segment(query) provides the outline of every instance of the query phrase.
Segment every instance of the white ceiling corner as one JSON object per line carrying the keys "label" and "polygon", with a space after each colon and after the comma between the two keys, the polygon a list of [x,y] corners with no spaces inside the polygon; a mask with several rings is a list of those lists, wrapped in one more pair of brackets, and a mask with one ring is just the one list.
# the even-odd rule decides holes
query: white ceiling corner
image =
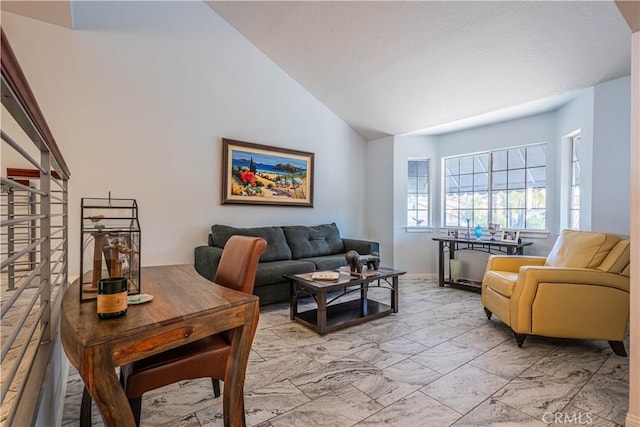
{"label": "white ceiling corner", "polygon": [[369,140],[383,136],[448,129],[496,119],[551,110],[571,97],[574,92],[630,73],[630,31],[614,2],[532,1],[493,2],[475,1],[426,1],[422,2],[334,1],[291,2],[273,1],[207,1],[208,5],[310,92]]}

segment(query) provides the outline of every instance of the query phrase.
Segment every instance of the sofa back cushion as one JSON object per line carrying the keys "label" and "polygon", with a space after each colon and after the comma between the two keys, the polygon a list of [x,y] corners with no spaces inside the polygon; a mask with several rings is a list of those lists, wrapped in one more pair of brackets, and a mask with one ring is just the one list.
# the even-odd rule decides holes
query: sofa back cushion
{"label": "sofa back cushion", "polygon": [[612,249],[622,238],[613,234],[599,232],[595,232],[568,230],[563,230],[547,258],[545,265],[563,267],[588,268],[596,268],[601,264]]}
{"label": "sofa back cushion", "polygon": [[620,240],[611,250],[600,265],[597,268],[602,271],[621,274],[630,263],[630,242],[629,238],[624,240]]}
{"label": "sofa back cushion", "polygon": [[260,262],[267,262],[283,260],[289,260],[293,257],[286,240],[284,233],[281,227],[269,227],[239,228],[216,224],[211,227],[210,244],[215,247],[223,248],[229,238],[234,235],[239,235],[261,237],[267,241],[267,246],[266,251],[260,256]]}
{"label": "sofa back cushion", "polygon": [[342,253],[345,249],[338,229],[335,223],[313,226],[284,226],[283,229],[292,254],[293,259],[307,258],[312,257],[329,255]]}

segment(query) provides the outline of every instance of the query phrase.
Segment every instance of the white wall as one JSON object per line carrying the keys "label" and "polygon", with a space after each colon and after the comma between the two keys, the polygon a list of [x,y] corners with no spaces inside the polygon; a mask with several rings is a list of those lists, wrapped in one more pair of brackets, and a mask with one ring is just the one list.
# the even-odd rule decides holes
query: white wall
{"label": "white wall", "polygon": [[[394,206],[393,241],[395,268],[407,270],[410,275],[434,275],[437,270],[437,245],[431,240],[434,228],[428,224],[418,227],[408,227],[406,210],[407,206],[407,160],[411,158],[429,159],[429,184],[434,200],[439,200],[439,194],[438,190],[440,170],[440,163],[438,157],[437,137],[431,136],[397,136],[394,143],[394,168],[396,179],[394,179]],[[438,203],[433,203],[431,207],[432,226],[440,208]]]}
{"label": "white wall", "polygon": [[[364,185],[365,141],[202,2],[74,2],[74,22],[84,30],[70,30],[3,12],[2,24],[70,168],[70,274],[77,274],[80,197],[112,197],[136,198],[139,205],[144,265],[193,262],[193,247],[205,243],[210,225],[218,223],[246,226],[336,222],[344,237],[365,237]],[[221,205],[221,141],[223,137],[306,151],[315,152],[314,208]],[[96,29],[90,17],[100,16],[101,27]]]}
{"label": "white wall", "polygon": [[592,229],[598,231],[608,231],[621,234],[628,235],[630,231],[630,131],[631,127],[630,120],[630,76],[599,84],[594,87],[593,187],[592,197]]}
{"label": "white wall", "polygon": [[[395,267],[393,239],[394,207],[392,201],[394,197],[394,179],[395,175],[393,159],[394,137],[384,137],[367,143],[365,175],[366,179],[365,185],[360,188],[366,196],[366,210],[363,219],[367,225],[367,234],[371,239],[380,243],[380,254],[382,266]],[[359,189],[354,187],[356,193]]]}
{"label": "white wall", "polygon": [[[592,206],[593,132],[593,87],[582,91],[580,95],[557,110],[557,127],[556,140],[560,143],[555,152],[554,164],[556,169],[561,170],[562,162],[569,162],[572,154],[570,148],[570,140],[567,136],[579,131],[581,135],[581,158],[580,162],[581,170],[580,224],[582,229],[591,230]],[[559,208],[559,222],[557,232],[568,225],[568,199],[561,201]],[[569,197],[570,174],[567,168],[559,184],[566,197]]]}

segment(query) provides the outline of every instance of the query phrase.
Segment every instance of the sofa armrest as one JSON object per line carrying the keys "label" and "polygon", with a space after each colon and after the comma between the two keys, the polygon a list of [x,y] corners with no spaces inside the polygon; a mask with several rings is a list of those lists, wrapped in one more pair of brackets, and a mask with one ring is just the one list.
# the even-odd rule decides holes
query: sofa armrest
{"label": "sofa armrest", "polygon": [[367,255],[373,252],[379,252],[379,244],[378,242],[363,240],[346,238],[342,238],[345,253],[350,250],[354,250],[361,255]]}
{"label": "sofa armrest", "polygon": [[194,259],[194,266],[197,272],[204,277],[210,280],[214,279],[223,250],[222,248],[207,246],[200,246],[195,248]]}
{"label": "sofa armrest", "polygon": [[517,273],[522,266],[543,266],[546,260],[546,257],[530,256],[517,256],[519,255],[511,256],[493,255],[489,257],[487,264],[486,271],[505,271],[515,273]]}

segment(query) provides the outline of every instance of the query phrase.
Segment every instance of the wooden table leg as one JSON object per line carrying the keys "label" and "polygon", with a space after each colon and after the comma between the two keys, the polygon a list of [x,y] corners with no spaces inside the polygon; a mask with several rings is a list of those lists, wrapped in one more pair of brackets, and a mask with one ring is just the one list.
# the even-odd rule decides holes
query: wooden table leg
{"label": "wooden table leg", "polygon": [[392,280],[393,288],[391,294],[391,306],[393,313],[398,313],[398,301],[399,285],[399,281],[398,276],[394,276]]}
{"label": "wooden table leg", "polygon": [[83,365],[80,371],[83,380],[93,399],[100,411],[103,419],[106,426],[129,427],[135,427],[134,417],[125,394],[115,370],[111,357],[111,351],[108,345],[103,345],[85,349],[83,357]]}
{"label": "wooden table leg", "polygon": [[438,282],[440,287],[444,287],[444,242],[440,241],[439,242],[439,255],[438,259],[439,263],[438,274]]}
{"label": "wooden table leg", "polygon": [[243,394],[246,369],[250,351],[254,336],[257,328],[259,317],[259,304],[257,301],[247,305],[245,312],[245,323],[243,327],[235,328],[231,345],[231,350],[229,368],[225,374],[224,382],[223,401],[223,418],[225,427],[240,427],[243,425],[244,413],[244,398]]}
{"label": "wooden table leg", "polygon": [[295,281],[291,280],[290,281],[290,320],[295,320],[295,318],[297,314],[297,299],[296,286]]}
{"label": "wooden table leg", "polygon": [[[360,315],[361,317],[365,317],[369,314],[368,311],[368,287],[369,283],[370,282],[366,281],[359,286],[361,286],[360,291]],[[379,285],[379,280],[378,283]]]}
{"label": "wooden table leg", "polygon": [[323,336],[326,332],[327,312],[327,290],[320,290],[317,295],[317,319],[318,333]]}

